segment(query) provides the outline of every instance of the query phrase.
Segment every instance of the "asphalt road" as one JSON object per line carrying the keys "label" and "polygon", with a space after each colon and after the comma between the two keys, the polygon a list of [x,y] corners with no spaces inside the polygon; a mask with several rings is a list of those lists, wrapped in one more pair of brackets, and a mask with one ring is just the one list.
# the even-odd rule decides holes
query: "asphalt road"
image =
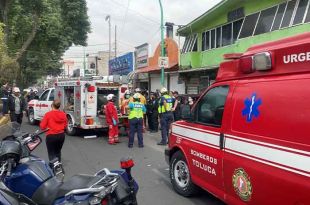
{"label": "asphalt road", "polygon": [[[116,145],[108,145],[106,136],[90,139],[84,139],[83,136],[67,136],[64,145],[62,152],[62,157],[67,179],[77,173],[89,174],[93,174],[97,171],[105,167],[112,169],[118,169],[120,159],[124,156],[132,156],[136,162],[132,172],[140,187],[138,194],[138,203],[142,205],[220,205],[225,204],[206,192],[203,192],[195,197],[189,198],[185,198],[177,194],[172,187],[169,178],[169,167],[166,163],[164,157],[164,147],[156,145],[160,138],[160,134],[150,134],[146,133],[144,136],[144,148],[138,148],[136,138],[134,147],[130,150],[127,146],[128,137],[121,137],[121,143]],[[34,152],[34,154],[47,160],[48,158],[44,141]],[[29,132],[33,132],[38,129],[38,127],[29,125],[25,120],[22,127],[23,131]],[[84,133],[81,135],[90,135],[95,133]],[[106,133],[101,133],[102,135],[106,135]]]}

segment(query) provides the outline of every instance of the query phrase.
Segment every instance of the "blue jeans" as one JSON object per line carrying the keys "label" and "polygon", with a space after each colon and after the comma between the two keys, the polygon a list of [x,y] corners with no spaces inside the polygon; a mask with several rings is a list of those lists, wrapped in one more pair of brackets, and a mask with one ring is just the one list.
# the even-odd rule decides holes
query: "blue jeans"
{"label": "blue jeans", "polygon": [[167,113],[163,113],[162,112],[160,121],[161,125],[161,132],[162,138],[161,142],[163,143],[167,143],[167,138],[170,126],[173,121],[173,113],[171,112],[165,112]]}
{"label": "blue jeans", "polygon": [[136,132],[137,132],[138,142],[139,146],[143,146],[143,118],[134,118],[129,120],[129,126],[130,130],[129,135],[129,141],[128,146],[132,146],[134,142],[134,137]]}

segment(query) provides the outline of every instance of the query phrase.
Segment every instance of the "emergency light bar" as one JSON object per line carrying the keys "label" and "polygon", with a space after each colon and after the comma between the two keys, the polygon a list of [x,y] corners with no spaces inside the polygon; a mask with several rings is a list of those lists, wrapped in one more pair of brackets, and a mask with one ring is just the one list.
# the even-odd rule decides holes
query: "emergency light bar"
{"label": "emergency light bar", "polygon": [[270,70],[272,67],[271,54],[268,52],[261,52],[263,53],[254,54],[253,56],[249,56],[241,57],[239,62],[239,66],[240,70],[244,73],[251,73],[257,70],[258,71],[263,71]]}

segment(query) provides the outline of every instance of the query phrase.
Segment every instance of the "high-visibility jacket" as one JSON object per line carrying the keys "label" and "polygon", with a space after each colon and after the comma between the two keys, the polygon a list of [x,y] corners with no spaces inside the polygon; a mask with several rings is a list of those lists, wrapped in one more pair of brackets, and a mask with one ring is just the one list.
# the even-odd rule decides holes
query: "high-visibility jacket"
{"label": "high-visibility jacket", "polygon": [[128,118],[130,119],[137,118],[143,118],[143,115],[145,111],[145,107],[142,103],[138,102],[130,102],[129,105],[129,109],[130,109]]}
{"label": "high-visibility jacket", "polygon": [[174,100],[171,96],[167,95],[165,95],[161,97],[160,100],[158,110],[159,113],[164,113],[168,112],[172,110]]}

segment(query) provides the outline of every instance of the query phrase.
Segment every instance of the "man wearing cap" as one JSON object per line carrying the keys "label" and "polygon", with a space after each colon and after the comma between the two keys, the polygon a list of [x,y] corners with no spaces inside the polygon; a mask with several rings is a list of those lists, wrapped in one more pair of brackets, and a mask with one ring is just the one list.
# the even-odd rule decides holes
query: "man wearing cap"
{"label": "man wearing cap", "polygon": [[168,95],[168,91],[166,88],[162,88],[161,91],[161,95],[162,95],[159,101],[158,113],[160,114],[160,119],[162,140],[156,145],[165,145],[167,144],[168,134],[170,126],[173,121],[173,108],[174,98],[173,100],[172,96]]}
{"label": "man wearing cap", "polygon": [[10,96],[8,102],[8,106],[10,113],[10,117],[12,122],[16,122],[20,124],[22,123],[23,113],[23,112],[25,109],[26,104],[24,99],[20,93],[20,89],[18,87],[14,87],[13,90],[13,95]]}
{"label": "man wearing cap", "polygon": [[129,111],[129,117],[128,115],[129,123],[129,127],[130,131],[129,138],[128,147],[131,148],[133,147],[134,140],[134,136],[137,131],[138,143],[139,147],[142,148],[144,147],[143,142],[143,116],[146,111],[145,105],[140,102],[141,96],[141,94],[137,93],[135,93],[133,97],[133,99],[134,101],[129,103],[128,107]]}

